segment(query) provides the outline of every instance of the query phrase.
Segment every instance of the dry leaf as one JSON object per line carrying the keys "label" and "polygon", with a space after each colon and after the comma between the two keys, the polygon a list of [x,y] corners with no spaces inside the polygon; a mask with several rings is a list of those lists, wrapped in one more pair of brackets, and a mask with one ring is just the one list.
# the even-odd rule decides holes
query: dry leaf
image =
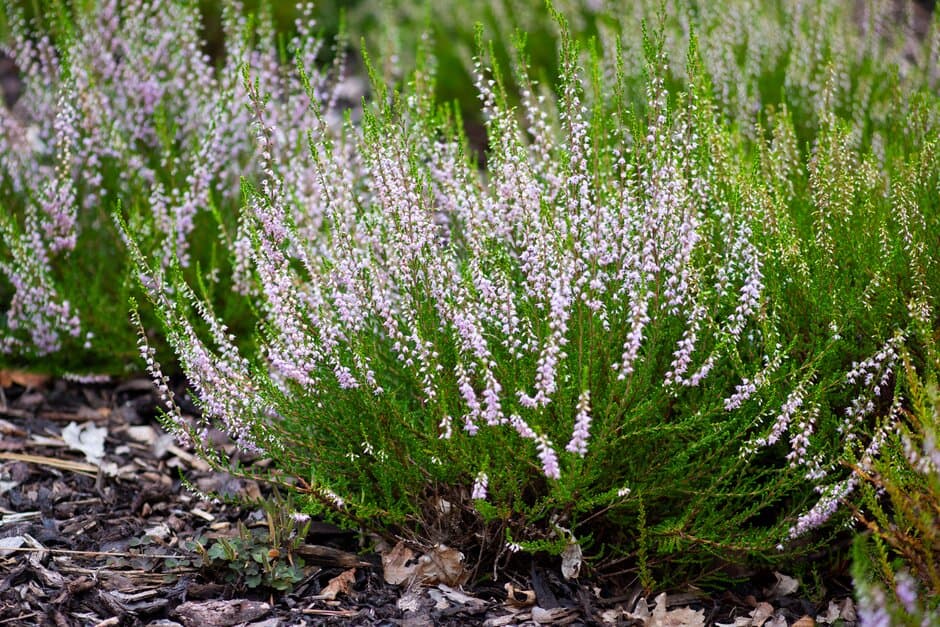
{"label": "dry leaf", "polygon": [[856,622],[858,618],[852,597],[846,597],[840,605],[841,618],[848,622]]}
{"label": "dry leaf", "polygon": [[106,427],[98,427],[89,421],[80,426],[76,422],[71,422],[63,429],[61,437],[69,448],[83,453],[88,461],[95,464],[99,463],[103,459],[105,452],[104,443],[108,432]]}
{"label": "dry leaf", "polygon": [[656,598],[656,606],[653,611],[649,621],[646,623],[646,627],[704,627],[705,623],[705,617],[704,610],[693,610],[689,608],[678,608],[674,610],[668,611],[666,607],[667,594],[663,593]]}
{"label": "dry leaf", "polygon": [[536,605],[531,611],[531,618],[536,624],[555,625],[567,625],[577,619],[577,612],[568,608],[560,607],[549,609],[545,609]]}
{"label": "dry leaf", "polygon": [[767,620],[774,614],[774,609],[768,602],[761,602],[749,615],[751,620],[750,625],[753,627],[762,627]]}
{"label": "dry leaf", "polygon": [[504,586],[507,594],[506,604],[513,607],[526,607],[534,605],[536,601],[536,593],[532,590],[524,590],[517,588],[511,583],[507,582]]}
{"label": "dry leaf", "polygon": [[640,598],[637,602],[632,613],[627,613],[627,619],[642,621],[645,625],[649,621],[652,615],[649,609],[648,603],[645,598]]}
{"label": "dry leaf", "polygon": [[830,624],[841,618],[840,608],[837,602],[833,600],[830,600],[825,614],[821,614],[816,617],[816,622]]}
{"label": "dry leaf", "polygon": [[335,600],[339,594],[348,595],[355,582],[355,578],[356,568],[351,568],[332,578],[320,594],[313,597],[319,600]]}
{"label": "dry leaf", "polygon": [[561,565],[561,571],[565,580],[577,579],[579,575],[582,559],[582,551],[579,543],[570,540],[561,555],[562,562]]}
{"label": "dry leaf", "polygon": [[848,597],[840,601],[830,600],[825,614],[818,615],[816,618],[817,623],[835,624],[837,621],[854,622],[858,620],[853,601]]}
{"label": "dry leaf", "polygon": [[383,573],[386,583],[393,585],[402,585],[414,579],[417,567],[417,561],[415,552],[404,544],[404,542],[399,542],[389,551],[382,554]]}
{"label": "dry leaf", "polygon": [[421,590],[418,588],[409,588],[398,600],[396,604],[398,609],[403,612],[411,611],[412,612],[417,612],[421,607]]}
{"label": "dry leaf", "polygon": [[611,624],[615,625],[619,623],[621,618],[625,616],[626,612],[619,606],[615,608],[606,610],[600,613],[601,621],[605,624]]}
{"label": "dry leaf", "polygon": [[486,602],[479,598],[468,595],[445,584],[440,584],[436,587],[442,593],[442,597],[449,601],[459,605],[479,607],[485,606]]}
{"label": "dry leaf", "polygon": [[793,623],[791,627],[815,627],[816,622],[811,616],[805,615]]}
{"label": "dry leaf", "polygon": [[799,587],[799,582],[795,579],[775,571],[774,574],[777,579],[777,581],[767,595],[775,598],[777,597],[788,596],[796,592]]}
{"label": "dry leaf", "polygon": [[451,586],[458,586],[464,584],[469,578],[469,574],[463,563],[464,555],[458,550],[439,544],[430,551],[419,558],[416,570],[417,579],[421,584],[434,585],[441,583]]}
{"label": "dry leaf", "polygon": [[4,388],[8,388],[15,384],[25,388],[36,388],[44,386],[51,378],[47,375],[38,374],[15,370],[10,370],[2,369],[0,372],[0,387]]}
{"label": "dry leaf", "polygon": [[766,623],[765,627],[788,627],[788,623],[786,619],[783,615],[778,613],[771,618],[770,622]]}
{"label": "dry leaf", "polygon": [[503,627],[515,623],[525,618],[530,617],[530,613],[516,613],[495,617],[489,618],[482,623],[482,627]]}
{"label": "dry leaf", "polygon": [[716,623],[717,627],[763,627],[768,619],[773,615],[774,609],[769,603],[763,602],[753,609],[747,617],[737,617],[734,622],[726,624]]}

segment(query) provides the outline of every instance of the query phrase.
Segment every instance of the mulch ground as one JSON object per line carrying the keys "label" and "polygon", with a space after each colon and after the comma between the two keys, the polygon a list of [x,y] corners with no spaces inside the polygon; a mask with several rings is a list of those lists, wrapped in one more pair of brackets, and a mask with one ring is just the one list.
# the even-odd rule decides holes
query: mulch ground
{"label": "mulch ground", "polygon": [[[380,556],[363,551],[359,536],[314,520],[299,552],[306,557],[302,577],[288,594],[252,588],[202,567],[189,543],[239,535],[239,530],[266,525],[263,509],[230,503],[253,502],[270,494],[266,486],[216,472],[164,434],[155,418],[156,396],[148,380],[87,382],[51,381],[0,370],[0,625],[148,625],[154,627],[236,625],[442,625],[601,624],[646,626],[728,624],[738,627],[832,624],[853,625],[855,618],[847,590],[836,587],[826,600],[813,603],[786,588],[789,582],[761,579],[721,594],[690,590],[643,600],[637,587],[614,589],[606,582],[565,582],[553,560],[534,561],[529,572],[501,575],[501,581],[471,582],[461,587],[387,584]],[[93,448],[104,437],[104,456],[96,458]],[[234,497],[219,500],[202,496],[209,493]]]}

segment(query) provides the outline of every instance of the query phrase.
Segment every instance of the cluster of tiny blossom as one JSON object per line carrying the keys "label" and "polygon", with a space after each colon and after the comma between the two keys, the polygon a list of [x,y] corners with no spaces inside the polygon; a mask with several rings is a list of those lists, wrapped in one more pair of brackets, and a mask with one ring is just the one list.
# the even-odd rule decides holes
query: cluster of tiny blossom
{"label": "cluster of tiny blossom", "polygon": [[724,399],[724,407],[726,411],[732,411],[738,408],[768,382],[770,376],[774,374],[779,368],[782,362],[783,356],[783,352],[776,352],[773,358],[769,359],[765,358],[765,367],[755,375],[753,379],[746,377],[742,379],[741,383],[735,386],[735,393]]}
{"label": "cluster of tiny blossom", "polygon": [[[225,2],[222,27],[226,33],[224,62],[220,68],[203,51],[201,16],[197,6],[187,2],[101,0],[75,12],[68,37],[54,43],[46,36],[37,36],[18,9],[9,8],[9,37],[0,47],[17,65],[25,87],[10,110],[0,105],[0,184],[8,184],[15,194],[3,210],[22,217],[18,228],[26,234],[38,229],[29,245],[37,261],[10,276],[14,292],[0,340],[0,351],[44,355],[61,349],[60,335],[73,333],[76,312],[62,310],[63,296],[77,287],[52,283],[56,266],[69,262],[82,231],[113,227],[99,216],[121,199],[135,237],[154,239],[155,257],[165,269],[174,262],[184,267],[191,263],[190,239],[199,213],[219,204],[236,205],[240,197],[239,180],[256,174],[254,155],[261,150],[251,129],[250,96],[240,68],[250,63],[262,93],[275,96],[267,102],[266,113],[281,127],[290,129],[276,158],[284,162],[307,151],[306,130],[318,116],[300,77],[281,66],[274,30],[261,23],[250,24],[239,1]],[[313,35],[312,7],[304,5],[290,49],[311,66],[307,76],[313,93],[328,107],[338,104],[330,70],[317,70],[313,63],[322,41]],[[321,188],[309,167],[296,186],[311,189],[314,200]],[[0,233],[0,243],[12,249],[16,236],[5,230]],[[113,252],[103,251],[108,265]]]}
{"label": "cluster of tiny blossom", "polygon": [[486,499],[487,495],[488,482],[489,480],[487,474],[481,471],[476,477],[472,487],[471,496],[472,499]]}
{"label": "cluster of tiny blossom", "polygon": [[897,333],[884,343],[874,355],[860,362],[855,362],[844,378],[847,386],[860,386],[862,390],[845,409],[845,417],[837,428],[849,440],[854,439],[854,427],[875,411],[875,401],[885,393],[891,392],[889,388],[899,356],[899,347],[904,340],[903,333]]}
{"label": "cluster of tiny blossom", "polygon": [[542,468],[545,476],[551,479],[560,479],[560,469],[558,463],[558,459],[550,441],[544,435],[537,438],[537,444],[538,456],[542,464]]}
{"label": "cluster of tiny blossom", "polygon": [[[777,413],[770,431],[766,436],[757,438],[751,443],[745,446],[746,449],[754,450],[775,444],[788,430],[792,421],[804,404],[804,384],[799,384],[788,396]],[[802,420],[801,431],[793,436],[799,438],[794,446],[803,450],[802,456],[808,443],[811,432],[812,420]]]}
{"label": "cluster of tiny blossom", "polygon": [[[853,492],[860,482],[859,474],[853,473],[844,479],[833,484],[816,486],[816,490],[821,496],[815,505],[808,511],[800,515],[795,525],[790,528],[789,533],[790,539],[797,538],[821,526],[831,518],[839,508],[841,502]],[[859,467],[863,469],[870,469],[873,460],[879,453],[888,432],[895,428],[896,413],[892,412],[887,423],[881,426],[876,432],[862,454],[858,463]]]}
{"label": "cluster of tiny blossom", "polygon": [[857,613],[860,627],[892,627],[893,623],[892,619],[887,607],[887,597],[883,589],[878,585],[868,585],[859,595],[858,611]]}
{"label": "cluster of tiny blossom", "polygon": [[589,437],[591,421],[590,392],[588,389],[581,392],[577,405],[577,412],[575,418],[575,424],[571,439],[566,447],[567,451],[577,454],[583,458],[587,452],[587,441]]}

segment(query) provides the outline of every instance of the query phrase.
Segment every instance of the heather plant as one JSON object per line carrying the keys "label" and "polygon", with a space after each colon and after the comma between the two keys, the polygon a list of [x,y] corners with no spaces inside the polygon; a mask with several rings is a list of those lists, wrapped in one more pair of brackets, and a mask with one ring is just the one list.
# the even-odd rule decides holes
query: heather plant
{"label": "heather plant", "polygon": [[[132,248],[140,276],[203,412],[194,420],[181,413],[142,329],[141,352],[169,403],[165,425],[222,468],[230,463],[207,444],[206,429],[219,425],[244,449],[275,460],[273,479],[307,497],[307,510],[408,540],[421,548],[445,543],[494,566],[521,550],[583,555],[600,570],[638,569],[646,586],[705,574],[728,558],[775,563],[814,551],[848,516],[837,508],[860,480],[841,463],[851,458],[861,470],[874,464],[904,402],[896,377],[900,354],[919,349],[918,329],[936,325],[937,268],[927,251],[938,235],[935,95],[896,83],[880,104],[900,131],[874,141],[840,105],[837,73],[830,69],[820,86],[817,131],[806,146],[787,102],[730,125],[693,36],[681,86],[674,84],[665,25],[645,39],[642,69],[583,58],[575,41],[563,33],[559,89],[538,88],[521,54],[513,73],[522,104],[514,108],[499,64],[478,58],[473,69],[491,148],[481,174],[460,131],[458,111],[434,102],[435,60],[426,41],[416,70],[401,93],[374,82],[375,103],[335,135],[315,105],[310,128],[285,128],[265,110],[265,92],[245,77],[260,144],[260,184],[246,184],[235,263],[259,318],[251,352],[239,347],[220,316],[188,285],[179,266]],[[289,134],[309,131],[309,151],[299,155]],[[634,106],[635,85],[643,85],[643,103]]]}
{"label": "heather plant", "polygon": [[[330,88],[343,65],[318,70],[314,62],[322,43],[311,35],[310,7],[302,7],[297,32],[286,48],[310,67],[311,92],[285,72],[274,32],[265,19],[248,18],[237,2],[225,5],[226,51],[217,66],[202,50],[199,13],[191,2],[104,1],[57,6],[46,18],[45,28],[32,27],[15,8],[4,9],[8,36],[2,48],[18,65],[24,85],[23,94],[10,110],[0,106],[0,188],[3,198],[0,216],[0,265],[4,278],[0,291],[4,314],[0,322],[0,361],[51,370],[118,370],[137,367],[134,329],[126,323],[126,302],[134,286],[124,245],[111,215],[117,205],[137,243],[167,266],[171,260],[201,278],[208,293],[227,295],[216,302],[232,314],[239,305],[229,286],[232,274],[227,255],[219,254],[218,223],[229,242],[238,241],[237,220],[241,177],[252,178],[251,158],[259,149],[250,126],[251,112],[240,69],[249,64],[259,85],[274,97],[264,105],[267,114],[288,129],[302,127],[308,97],[334,103]],[[289,139],[301,146],[305,143],[294,134]]]}
{"label": "heather plant", "polygon": [[936,441],[940,415],[940,398],[938,394],[936,374],[940,369],[934,341],[929,338],[925,342],[930,349],[927,355],[926,376],[915,371],[910,356],[904,356],[904,377],[907,405],[899,409],[898,427],[885,441],[885,454],[868,467],[855,469],[860,479],[861,501],[853,515],[868,529],[869,535],[861,536],[856,540],[854,566],[857,593],[867,624],[883,624],[886,620],[899,625],[930,625],[940,607],[940,574],[937,557],[940,547],[940,455]]}
{"label": "heather plant", "polygon": [[[567,18],[569,32],[589,51],[592,40],[610,61],[607,70],[612,77],[616,63],[624,64],[626,76],[640,79],[643,69],[642,24],[664,23],[664,51],[670,61],[664,78],[676,87],[684,81],[688,38],[693,31],[700,42],[700,63],[711,79],[715,102],[730,122],[738,124],[742,132],[750,132],[768,105],[785,102],[792,112],[801,141],[810,141],[818,126],[819,99],[831,72],[835,79],[835,101],[830,104],[857,124],[856,131],[865,135],[881,131],[890,123],[883,108],[893,84],[896,65],[906,83],[935,89],[939,82],[937,29],[930,27],[930,11],[908,0],[860,0],[851,4],[840,0],[782,1],[727,0],[722,2],[696,2],[553,0],[552,5]],[[516,32],[528,33],[527,55],[535,76],[556,88],[560,35],[549,8],[541,0],[419,3],[382,0],[358,3],[348,12],[351,31],[363,34],[374,47],[394,51],[400,67],[409,67],[424,23],[431,26],[438,42],[434,50],[443,68],[437,89],[441,98],[460,100],[466,118],[476,118],[475,95],[470,88],[473,71],[471,60],[475,50],[473,25],[481,22],[500,62],[513,58]],[[628,83],[634,107],[645,99],[642,79]],[[515,103],[519,97],[518,85],[509,87]]]}

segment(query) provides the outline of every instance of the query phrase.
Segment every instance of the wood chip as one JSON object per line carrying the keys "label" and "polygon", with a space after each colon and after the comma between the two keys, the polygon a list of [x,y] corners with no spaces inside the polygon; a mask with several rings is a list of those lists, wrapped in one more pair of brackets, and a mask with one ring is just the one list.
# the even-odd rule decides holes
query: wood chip
{"label": "wood chip", "polygon": [[317,564],[323,566],[336,566],[344,568],[371,567],[371,564],[360,559],[356,554],[326,546],[305,544],[296,549],[294,552],[304,558],[307,562]]}
{"label": "wood chip", "polygon": [[199,508],[192,508],[189,512],[196,516],[208,522],[212,522],[216,519],[214,515]]}
{"label": "wood chip", "polygon": [[228,627],[242,623],[253,622],[263,617],[271,611],[271,606],[267,603],[251,601],[242,599],[226,600],[199,602],[186,602],[174,609],[171,615],[180,619],[185,627]]}

